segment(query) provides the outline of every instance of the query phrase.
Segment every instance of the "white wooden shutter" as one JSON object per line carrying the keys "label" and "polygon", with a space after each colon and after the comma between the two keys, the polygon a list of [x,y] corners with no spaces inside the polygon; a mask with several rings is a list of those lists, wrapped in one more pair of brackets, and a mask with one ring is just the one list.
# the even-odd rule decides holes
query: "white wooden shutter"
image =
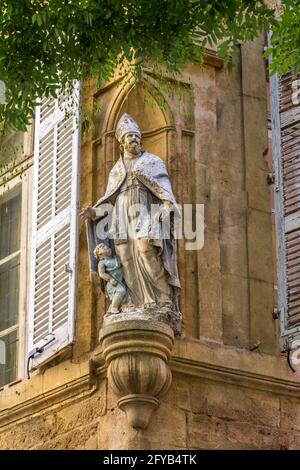
{"label": "white wooden shutter", "polygon": [[294,89],[293,85],[299,76],[289,73],[281,77],[275,76],[271,78],[272,143],[275,174],[275,202],[278,272],[278,289],[281,324],[282,350],[291,349],[294,339],[300,339],[300,104],[293,99]]}
{"label": "white wooden shutter", "polygon": [[29,318],[29,351],[36,347],[42,346],[51,338],[55,338],[33,361],[33,365],[43,362],[58,351],[73,342],[74,336],[74,323],[78,208],[79,170],[79,132],[78,127],[79,105],[79,84],[76,84],[73,94],[60,93],[57,99],[45,97],[36,111],[35,134],[33,203],[31,267]]}

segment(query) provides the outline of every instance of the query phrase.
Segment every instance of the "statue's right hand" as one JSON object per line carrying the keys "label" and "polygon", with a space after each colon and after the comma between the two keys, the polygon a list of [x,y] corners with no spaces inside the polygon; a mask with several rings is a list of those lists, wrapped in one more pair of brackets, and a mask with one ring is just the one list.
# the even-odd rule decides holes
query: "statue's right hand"
{"label": "statue's right hand", "polygon": [[96,212],[93,208],[89,206],[90,207],[85,207],[80,211],[80,215],[84,221],[95,218],[96,214]]}

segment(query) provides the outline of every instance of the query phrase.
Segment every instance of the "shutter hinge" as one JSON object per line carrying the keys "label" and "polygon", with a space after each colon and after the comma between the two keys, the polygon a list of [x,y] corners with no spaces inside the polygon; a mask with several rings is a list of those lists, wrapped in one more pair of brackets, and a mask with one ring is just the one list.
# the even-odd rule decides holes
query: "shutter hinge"
{"label": "shutter hinge", "polygon": [[44,351],[45,347],[55,340],[55,335],[51,333],[47,336],[50,337],[50,338],[46,340],[46,342],[41,346],[33,348],[28,354],[27,363],[27,378],[30,379],[30,360],[32,360],[37,354],[41,354]]}
{"label": "shutter hinge", "polygon": [[66,263],[64,267],[66,273],[72,274],[73,272],[72,267],[71,269],[69,263]]}
{"label": "shutter hinge", "polygon": [[254,350],[258,349],[261,344],[261,342],[262,341],[258,340],[251,346],[249,347],[250,351],[254,351]]}
{"label": "shutter hinge", "polygon": [[267,181],[268,185],[271,185],[275,183],[275,173],[273,172],[269,172],[267,175]]}
{"label": "shutter hinge", "polygon": [[274,320],[275,320],[279,318],[280,316],[280,308],[279,310],[276,306],[274,309],[273,307],[272,316]]}

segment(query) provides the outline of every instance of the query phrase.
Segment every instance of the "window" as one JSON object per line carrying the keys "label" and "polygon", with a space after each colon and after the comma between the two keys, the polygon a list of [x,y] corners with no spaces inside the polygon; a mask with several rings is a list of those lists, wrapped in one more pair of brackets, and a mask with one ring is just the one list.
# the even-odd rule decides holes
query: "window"
{"label": "window", "polygon": [[[27,168],[22,175],[22,184],[18,175],[10,175],[9,184],[10,190],[1,195],[3,185],[0,178],[0,388],[24,377],[30,351],[30,366],[36,367],[73,342],[75,305],[78,204],[78,159],[79,155],[78,102],[78,86],[74,95],[76,103],[67,96],[61,95],[59,99],[44,99],[36,114],[35,125],[35,140],[33,156],[33,129],[23,136],[24,142],[22,151],[18,155],[20,166],[26,162]],[[32,356],[32,352],[36,346],[43,349]],[[64,106],[58,107],[62,101]],[[5,350],[5,362],[3,356]]]}
{"label": "window", "polygon": [[18,354],[19,332],[20,298],[19,293],[20,265],[21,245],[20,241],[21,229],[21,190],[17,188],[0,199],[0,340],[4,345],[5,357],[0,361],[5,363],[0,363],[0,387],[15,380],[18,375]]}

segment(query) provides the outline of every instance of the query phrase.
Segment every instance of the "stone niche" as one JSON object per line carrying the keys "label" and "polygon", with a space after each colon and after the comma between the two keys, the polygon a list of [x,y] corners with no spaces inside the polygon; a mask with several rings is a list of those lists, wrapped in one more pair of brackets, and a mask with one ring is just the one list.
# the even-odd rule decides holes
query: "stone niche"
{"label": "stone niche", "polygon": [[[129,425],[135,428],[145,429],[148,425],[152,414],[158,407],[161,399],[169,389],[172,379],[171,371],[168,364],[174,342],[174,336],[180,334],[179,330],[169,318],[138,311],[114,315],[113,321],[102,314],[108,308],[103,297],[98,299],[98,315],[102,324],[100,332],[100,341],[102,352],[108,368],[108,378],[109,384],[119,398],[118,405],[126,414]],[[179,203],[192,202],[192,198],[182,201],[183,189],[179,184],[179,173],[187,171],[183,166],[192,161],[191,158],[182,161],[182,144],[186,149],[186,140],[189,140],[188,150],[192,148],[193,132],[187,132],[191,119],[191,113],[175,111],[177,104],[165,101],[161,107],[156,100],[157,90],[152,97],[142,84],[136,87],[129,83],[124,87],[116,82],[101,89],[95,96],[101,111],[96,126],[96,136],[94,147],[94,155],[95,169],[93,178],[94,200],[98,198],[105,188],[110,170],[119,157],[118,144],[114,136],[117,123],[124,112],[130,114],[141,128],[143,149],[157,155],[166,163],[176,199]],[[184,277],[185,261],[183,254],[179,259],[179,270]],[[146,88],[153,83],[152,78]],[[189,103],[189,99],[184,99],[184,103]],[[180,127],[185,129],[184,136]]]}
{"label": "stone niche", "polygon": [[[179,204],[203,202],[196,198],[195,133],[194,103],[191,99],[191,83],[187,80],[182,82],[181,89],[181,102],[176,98],[162,97],[157,90],[155,80],[149,76],[149,84],[142,83],[135,87],[130,83],[124,85],[117,80],[105,86],[94,95],[95,104],[101,111],[95,123],[95,134],[93,144],[93,159],[92,200],[86,203],[94,202],[104,193],[110,170],[119,158],[119,145],[115,138],[115,131],[117,123],[124,113],[129,113],[139,125],[142,132],[142,147],[149,152],[159,156],[166,164],[176,199]],[[178,248],[177,253],[179,273],[181,281],[180,309],[184,314],[184,333],[190,337],[199,338],[197,291],[198,293],[197,274],[197,257],[194,252],[185,250],[185,240],[184,233],[182,239],[178,239]],[[104,311],[106,311],[105,296],[100,296],[97,301],[97,309],[98,317],[100,324]],[[150,90],[154,90],[151,97]]]}

